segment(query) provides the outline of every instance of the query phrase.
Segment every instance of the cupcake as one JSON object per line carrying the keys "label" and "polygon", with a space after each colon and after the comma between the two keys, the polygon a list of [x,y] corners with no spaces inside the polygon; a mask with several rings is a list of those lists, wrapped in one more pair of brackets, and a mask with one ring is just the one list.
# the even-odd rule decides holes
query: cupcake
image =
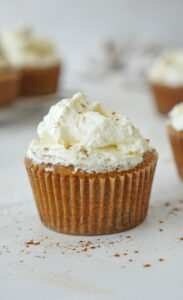
{"label": "cupcake", "polygon": [[0,50],[0,108],[3,107],[11,105],[14,101],[17,96],[18,96],[19,92],[20,74],[16,70],[12,70],[12,69],[3,52],[1,48]]}
{"label": "cupcake", "polygon": [[169,119],[167,123],[167,128],[170,141],[172,147],[173,153],[177,168],[178,173],[182,181],[183,179],[183,102],[178,104],[169,112],[168,118],[169,116]]}
{"label": "cupcake", "polygon": [[144,139],[128,118],[113,112],[108,112],[103,109],[98,102],[89,103],[85,94],[77,93],[72,98],[62,100],[52,107],[39,125],[37,131],[39,138],[32,141],[28,149],[25,159],[25,164],[30,180],[35,200],[41,221],[48,227],[56,231],[69,234],[84,235],[110,234],[123,231],[136,226],[144,220],[147,212],[154,172],[157,161],[157,152],[149,146],[149,140]]}
{"label": "cupcake", "polygon": [[8,59],[13,67],[21,71],[22,75],[21,86],[20,94],[24,96],[34,96],[51,94],[56,92],[57,90],[60,68],[60,61],[52,45],[48,41],[38,38],[33,34],[31,30],[24,28],[26,29],[4,31],[1,36],[2,46],[6,54]]}
{"label": "cupcake", "polygon": [[183,101],[183,51],[170,51],[164,53],[160,56],[157,59],[149,72],[148,76],[148,80],[151,88],[154,95],[154,98],[156,102],[157,108],[161,114],[167,114],[175,104]]}

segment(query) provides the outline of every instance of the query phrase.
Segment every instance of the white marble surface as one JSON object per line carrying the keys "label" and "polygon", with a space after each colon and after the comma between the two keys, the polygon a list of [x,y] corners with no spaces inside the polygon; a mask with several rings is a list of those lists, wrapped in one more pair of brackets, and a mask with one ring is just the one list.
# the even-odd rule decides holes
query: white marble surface
{"label": "white marble surface", "polygon": [[[183,272],[183,243],[180,239],[183,235],[182,221],[183,217],[183,186],[177,175],[166,133],[165,124],[165,119],[157,114],[151,101],[151,97],[147,89],[141,85],[132,83],[124,84],[118,75],[90,82],[82,79],[82,83],[68,84],[75,91],[79,90],[86,91],[92,100],[100,100],[105,107],[118,111],[130,117],[145,137],[150,138],[152,144],[159,151],[159,159],[154,182],[148,216],[143,224],[125,233],[96,237],[74,237],[55,233],[44,227],[39,220],[23,161],[29,141],[34,137],[37,124],[51,102],[47,101],[43,106],[40,102],[37,106],[22,101],[9,111],[0,111],[0,300],[18,299],[49,299],[123,299],[128,300],[167,299],[174,299],[178,300],[183,298],[182,276]],[[89,248],[84,252],[79,240],[92,242],[94,249]],[[41,244],[26,246],[26,242],[31,240]],[[143,267],[149,263],[152,267]],[[165,259],[160,263],[159,258]],[[119,253],[119,257],[113,256]],[[72,93],[67,90],[66,94]],[[166,206],[167,201],[170,205]]]}

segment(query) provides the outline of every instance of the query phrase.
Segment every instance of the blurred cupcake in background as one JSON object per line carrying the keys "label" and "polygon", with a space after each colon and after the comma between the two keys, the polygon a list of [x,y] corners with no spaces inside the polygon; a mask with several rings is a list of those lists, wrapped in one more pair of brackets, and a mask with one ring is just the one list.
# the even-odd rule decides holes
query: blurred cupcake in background
{"label": "blurred cupcake in background", "polygon": [[21,71],[22,75],[20,94],[24,96],[34,96],[51,94],[57,91],[58,82],[60,70],[60,60],[56,52],[51,43],[46,40],[37,37],[29,28],[18,29],[8,30],[2,32],[1,39],[3,49],[11,65],[15,68]]}
{"label": "blurred cupcake in background", "polygon": [[20,79],[20,75],[18,71],[12,69],[10,65],[1,48],[0,49],[0,108],[3,107],[8,106],[12,104],[19,93]]}
{"label": "blurred cupcake in background", "polygon": [[156,102],[157,108],[161,114],[165,114],[169,112],[174,105],[178,103],[183,101],[183,51],[178,50],[176,51],[169,51],[165,52],[157,58],[150,70],[148,74],[148,80],[150,84]]}
{"label": "blurred cupcake in background", "polygon": [[178,104],[170,111],[169,115],[169,119],[167,123],[167,127],[168,133],[172,148],[178,172],[181,179],[183,182],[183,102]]}

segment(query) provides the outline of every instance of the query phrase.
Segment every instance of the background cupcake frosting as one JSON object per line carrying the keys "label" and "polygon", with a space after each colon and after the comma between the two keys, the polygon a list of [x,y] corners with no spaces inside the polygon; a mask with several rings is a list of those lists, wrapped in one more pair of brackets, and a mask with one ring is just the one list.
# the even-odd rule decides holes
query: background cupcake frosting
{"label": "background cupcake frosting", "polygon": [[45,39],[37,37],[35,33],[29,28],[18,28],[16,29],[8,29],[3,31],[1,35],[1,41],[2,47],[9,61],[13,66],[18,68],[23,67],[30,67],[34,66],[39,67],[51,66],[59,64],[59,57],[56,52],[56,51],[51,43]]}

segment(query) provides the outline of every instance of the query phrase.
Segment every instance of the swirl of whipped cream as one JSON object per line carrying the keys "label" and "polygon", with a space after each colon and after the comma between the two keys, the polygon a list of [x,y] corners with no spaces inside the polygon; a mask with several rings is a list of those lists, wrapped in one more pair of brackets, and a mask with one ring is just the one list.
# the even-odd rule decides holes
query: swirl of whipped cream
{"label": "swirl of whipped cream", "polygon": [[179,50],[175,51],[169,51],[165,52],[156,59],[153,65],[149,71],[148,76],[149,80],[155,83],[159,83],[167,86],[174,87],[178,87],[183,85],[183,51]]}
{"label": "swirl of whipped cream", "polygon": [[52,45],[47,41],[36,37],[29,28],[24,28],[17,30],[9,30],[2,32],[1,37],[1,43],[4,50],[8,59],[13,66],[18,68],[27,67],[46,67],[60,64],[59,63],[59,59]]}
{"label": "swirl of whipped cream", "polygon": [[78,93],[71,98],[62,100],[50,108],[49,112],[40,123],[37,130],[39,138],[38,140],[33,140],[26,155],[38,164],[42,163],[60,164],[66,166],[70,165],[74,166],[75,171],[79,169],[86,171],[89,173],[94,172],[109,172],[108,171],[129,169],[134,167],[143,161],[143,153],[149,150],[149,142],[142,137],[138,129],[136,129],[127,117],[103,110],[98,102],[89,103],[86,98],[86,94]]}
{"label": "swirl of whipped cream", "polygon": [[169,119],[168,123],[177,131],[182,131],[183,129],[183,102],[180,103],[174,106],[172,110],[170,111],[168,115]]}

